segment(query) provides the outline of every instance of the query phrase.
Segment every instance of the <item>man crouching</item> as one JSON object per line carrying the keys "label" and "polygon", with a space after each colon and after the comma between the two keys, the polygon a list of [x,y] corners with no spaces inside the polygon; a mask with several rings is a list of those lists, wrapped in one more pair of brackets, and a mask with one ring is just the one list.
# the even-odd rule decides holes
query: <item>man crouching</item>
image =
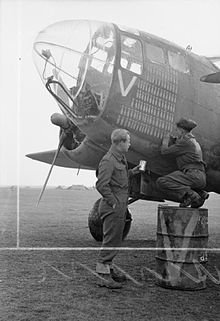
{"label": "man crouching", "polygon": [[100,277],[99,285],[111,288],[120,288],[123,286],[118,282],[123,282],[125,280],[125,276],[116,274],[113,268],[113,260],[118,251],[116,248],[120,247],[122,242],[123,232],[125,224],[128,201],[128,192],[129,176],[139,173],[139,165],[132,169],[128,170],[127,162],[124,154],[127,152],[130,146],[130,140],[129,131],[122,129],[117,129],[112,132],[111,139],[112,144],[110,149],[100,162],[98,172],[98,179],[96,184],[96,188],[102,196],[99,208],[100,213],[103,223],[103,238],[102,247],[99,253],[96,270]]}
{"label": "man crouching", "polygon": [[203,161],[201,147],[191,132],[191,130],[198,125],[193,120],[182,118],[176,123],[176,134],[177,138],[174,144],[168,146],[170,138],[170,134],[164,137],[161,148],[161,155],[173,155],[176,159],[178,170],[160,178],[157,181],[157,185],[167,198],[173,200],[180,202],[180,207],[186,207],[191,205],[194,209],[202,206],[208,197],[208,194],[202,190],[206,184],[205,164]]}

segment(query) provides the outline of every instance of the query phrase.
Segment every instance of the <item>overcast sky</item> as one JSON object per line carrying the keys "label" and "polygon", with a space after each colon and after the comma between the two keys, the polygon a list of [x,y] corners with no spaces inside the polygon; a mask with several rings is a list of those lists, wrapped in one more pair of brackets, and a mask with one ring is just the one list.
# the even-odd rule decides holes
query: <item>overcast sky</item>
{"label": "overcast sky", "polygon": [[[114,1],[110,0],[100,1],[29,0],[0,0],[0,95],[1,99],[0,110],[0,185],[42,185],[49,169],[49,165],[38,162],[25,158],[25,154],[29,153],[55,149],[58,142],[58,129],[50,123],[50,115],[55,112],[60,112],[57,104],[44,87],[33,63],[32,56],[32,48],[34,40],[40,30],[57,21],[73,19],[87,19],[113,22],[146,31],[164,38],[185,47],[189,44],[193,47],[193,52],[206,56],[220,55],[220,21],[219,17],[220,7],[220,0],[162,1],[158,0],[150,1],[144,0],[134,1],[130,0]],[[62,185],[81,184],[92,186],[95,182],[95,176],[93,172],[83,171],[76,177],[77,170],[68,169],[55,167],[48,185]]]}

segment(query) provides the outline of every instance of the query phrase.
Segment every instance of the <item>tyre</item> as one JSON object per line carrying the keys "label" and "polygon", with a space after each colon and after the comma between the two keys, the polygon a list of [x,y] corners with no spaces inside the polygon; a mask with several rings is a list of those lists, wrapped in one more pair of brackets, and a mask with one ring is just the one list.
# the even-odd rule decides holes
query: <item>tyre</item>
{"label": "tyre", "polygon": [[[103,238],[103,224],[98,210],[100,201],[101,201],[101,198],[94,203],[93,207],[89,213],[88,222],[89,229],[91,234],[95,240],[101,242]],[[127,208],[126,221],[123,233],[123,240],[125,239],[128,234],[130,230],[132,218],[131,214]]]}

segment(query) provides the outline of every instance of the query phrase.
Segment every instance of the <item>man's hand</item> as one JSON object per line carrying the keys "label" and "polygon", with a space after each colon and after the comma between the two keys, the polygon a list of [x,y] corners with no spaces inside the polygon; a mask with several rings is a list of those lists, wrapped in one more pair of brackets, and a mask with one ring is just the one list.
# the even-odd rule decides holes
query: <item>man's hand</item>
{"label": "man's hand", "polygon": [[139,173],[140,173],[140,164],[136,166],[137,167],[132,168],[132,174],[135,175]]}

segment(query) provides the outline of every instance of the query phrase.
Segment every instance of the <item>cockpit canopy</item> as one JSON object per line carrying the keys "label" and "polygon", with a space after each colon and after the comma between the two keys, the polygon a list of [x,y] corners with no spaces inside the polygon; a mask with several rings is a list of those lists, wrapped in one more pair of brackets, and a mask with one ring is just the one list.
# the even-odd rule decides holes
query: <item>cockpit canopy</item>
{"label": "cockpit canopy", "polygon": [[77,123],[83,122],[88,118],[96,118],[103,110],[110,88],[115,60],[116,50],[115,30],[113,24],[82,20],[75,20],[59,22],[51,25],[39,33],[34,43],[33,52],[35,64],[42,80],[48,89],[58,102],[61,109],[65,114]]}

